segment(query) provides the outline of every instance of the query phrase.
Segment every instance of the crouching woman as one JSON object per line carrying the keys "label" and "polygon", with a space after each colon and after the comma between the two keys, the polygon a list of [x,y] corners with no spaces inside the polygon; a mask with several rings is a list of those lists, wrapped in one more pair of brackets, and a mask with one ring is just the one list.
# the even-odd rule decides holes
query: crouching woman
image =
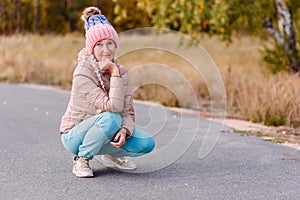
{"label": "crouching woman", "polygon": [[155,145],[153,137],[149,134],[134,127],[134,113],[131,89],[128,73],[124,67],[115,61],[115,52],[118,47],[118,36],[115,30],[98,8],[90,7],[84,10],[82,18],[85,20],[86,42],[86,46],[79,54],[79,62],[73,74],[72,90],[69,102],[65,113],[62,118],[60,129],[62,142],[65,148],[70,152],[75,155],[73,169],[73,173],[78,177],[93,177],[93,172],[88,162],[96,155],[101,155],[98,160],[106,166],[123,170],[131,170],[136,169],[135,163],[127,157],[134,157],[143,155],[152,151]]}

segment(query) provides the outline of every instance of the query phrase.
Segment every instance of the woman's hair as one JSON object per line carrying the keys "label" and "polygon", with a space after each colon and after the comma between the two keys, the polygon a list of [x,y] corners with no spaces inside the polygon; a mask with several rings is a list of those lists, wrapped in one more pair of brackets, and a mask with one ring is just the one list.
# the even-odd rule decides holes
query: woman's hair
{"label": "woman's hair", "polygon": [[92,7],[89,7],[85,8],[81,17],[81,18],[83,21],[87,21],[90,16],[98,14],[101,15],[101,10],[99,8],[91,6]]}
{"label": "woman's hair", "polygon": [[101,71],[98,69],[94,69],[94,73],[95,72],[98,79],[100,83],[101,88],[105,91],[108,92],[105,88],[105,87],[102,75]]}

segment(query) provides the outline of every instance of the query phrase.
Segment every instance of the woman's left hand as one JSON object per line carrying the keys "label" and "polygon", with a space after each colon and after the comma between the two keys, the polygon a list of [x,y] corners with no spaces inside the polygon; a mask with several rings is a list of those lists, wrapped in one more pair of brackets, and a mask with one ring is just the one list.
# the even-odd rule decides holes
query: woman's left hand
{"label": "woman's left hand", "polygon": [[119,75],[119,70],[118,66],[114,63],[108,60],[102,60],[104,61],[99,61],[99,69],[102,71],[109,71],[112,76],[119,76],[120,74]]}
{"label": "woman's left hand", "polygon": [[110,144],[118,148],[119,148],[123,145],[125,144],[126,140],[126,130],[123,128],[121,128],[114,138],[112,143],[111,141]]}

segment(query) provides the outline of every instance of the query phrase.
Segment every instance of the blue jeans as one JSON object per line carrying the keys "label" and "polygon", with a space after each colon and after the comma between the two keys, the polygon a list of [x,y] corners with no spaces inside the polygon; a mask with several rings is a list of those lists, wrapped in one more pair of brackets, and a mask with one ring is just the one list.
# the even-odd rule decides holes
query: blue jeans
{"label": "blue jeans", "polygon": [[99,155],[108,154],[114,157],[122,157],[126,156],[135,157],[143,155],[152,151],[155,145],[155,141],[151,135],[141,130],[135,129],[131,137],[127,139],[125,144],[119,148],[115,147],[110,144],[111,141],[114,137],[121,127],[121,118],[120,114],[109,112],[104,112],[84,120],[74,127],[68,132],[62,134],[61,139],[64,146],[69,152],[80,157],[84,157],[92,159],[94,155]]}

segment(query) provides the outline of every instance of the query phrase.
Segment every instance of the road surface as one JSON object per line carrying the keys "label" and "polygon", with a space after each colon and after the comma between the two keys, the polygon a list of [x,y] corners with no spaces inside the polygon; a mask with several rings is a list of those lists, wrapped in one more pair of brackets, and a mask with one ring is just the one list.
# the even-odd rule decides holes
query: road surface
{"label": "road surface", "polygon": [[[300,151],[267,141],[255,136],[243,136],[238,133],[222,133],[212,151],[204,159],[199,159],[199,150],[204,138],[203,135],[208,127],[212,130],[222,128],[222,124],[214,124],[210,127],[207,120],[185,115],[181,116],[160,106],[151,106],[139,103],[135,104],[137,116],[137,125],[154,134],[157,144],[153,153],[157,158],[152,162],[142,157],[137,161],[140,170],[135,173],[129,173],[118,171],[104,167],[95,159],[90,162],[96,177],[89,179],[81,179],[76,177],[71,173],[72,167],[72,155],[65,150],[60,141],[59,127],[60,119],[65,110],[69,97],[69,93],[65,92],[38,89],[13,84],[0,84],[0,188],[0,199],[115,199],[300,199]],[[179,123],[178,119],[183,119],[192,126],[195,121],[200,121],[196,136],[192,139],[192,143],[184,151],[182,156],[157,170],[152,170],[160,164],[171,158],[170,150],[159,153],[161,149],[168,149],[168,142],[175,138],[176,129],[175,125]],[[194,135],[187,125],[180,129],[180,133],[186,134],[185,139],[180,139],[178,149],[183,148]],[[149,170],[142,174],[143,169]],[[160,119],[166,120],[162,124]]]}

